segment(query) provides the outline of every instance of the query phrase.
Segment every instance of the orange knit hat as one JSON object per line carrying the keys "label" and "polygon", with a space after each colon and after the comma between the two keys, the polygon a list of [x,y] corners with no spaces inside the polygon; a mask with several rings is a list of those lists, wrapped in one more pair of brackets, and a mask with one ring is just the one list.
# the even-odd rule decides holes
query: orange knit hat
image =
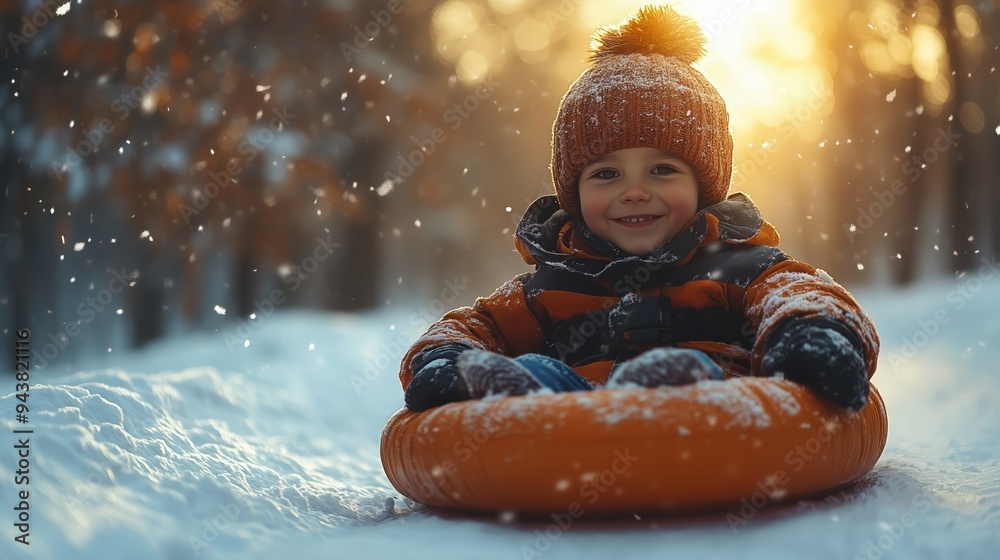
{"label": "orange knit hat", "polygon": [[562,99],[553,127],[551,171],[560,207],[576,219],[581,217],[577,182],[582,169],[597,156],[626,148],[649,147],[677,153],[695,166],[700,185],[699,209],[724,200],[727,195],[732,174],[733,142],[729,128],[729,117],[724,101],[716,89],[693,65],[704,53],[705,38],[696,22],[667,6],[646,6],[620,24],[599,29],[594,33],[590,57],[592,64],[571,86]]}

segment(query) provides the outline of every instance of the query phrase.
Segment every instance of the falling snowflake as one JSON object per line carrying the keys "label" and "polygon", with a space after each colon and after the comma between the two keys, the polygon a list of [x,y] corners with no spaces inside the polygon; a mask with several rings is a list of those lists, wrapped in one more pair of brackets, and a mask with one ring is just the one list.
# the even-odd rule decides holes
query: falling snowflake
{"label": "falling snowflake", "polygon": [[214,306],[214,310],[217,314],[221,315],[225,315],[227,310],[219,305]]}
{"label": "falling snowflake", "polygon": [[886,95],[886,100],[887,102],[891,102],[895,99],[897,91],[895,89],[890,92],[890,93]]}

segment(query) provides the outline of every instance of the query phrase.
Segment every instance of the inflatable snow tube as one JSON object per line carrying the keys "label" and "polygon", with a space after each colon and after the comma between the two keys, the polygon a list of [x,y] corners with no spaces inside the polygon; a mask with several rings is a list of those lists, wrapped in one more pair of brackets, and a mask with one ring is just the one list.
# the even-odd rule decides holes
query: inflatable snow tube
{"label": "inflatable snow tube", "polygon": [[534,395],[452,403],[417,414],[402,408],[388,420],[381,437],[381,462],[390,482],[404,496],[427,505],[479,512],[570,513],[574,518],[585,513],[682,513],[734,507],[752,507],[754,511],[774,502],[826,493],[854,482],[872,469],[885,446],[888,426],[884,403],[873,385],[867,406],[854,414],[821,399],[800,384],[773,378],[746,377],[664,389],[622,389]]}

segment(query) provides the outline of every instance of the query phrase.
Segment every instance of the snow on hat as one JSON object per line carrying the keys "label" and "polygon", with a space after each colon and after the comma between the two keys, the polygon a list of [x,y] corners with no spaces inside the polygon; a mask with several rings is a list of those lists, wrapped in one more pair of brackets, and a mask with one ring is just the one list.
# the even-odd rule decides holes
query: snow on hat
{"label": "snow on hat", "polygon": [[729,127],[729,117],[724,101],[714,86],[692,65],[704,54],[705,39],[697,23],[668,6],[649,5],[619,24],[598,29],[593,36],[590,57],[592,66],[583,72],[563,97],[553,126],[551,170],[559,205],[573,217],[581,218],[577,180],[583,168],[593,159],[603,154],[634,147],[649,147],[677,153],[695,166],[700,185],[699,208],[725,200],[732,175],[733,142]]}

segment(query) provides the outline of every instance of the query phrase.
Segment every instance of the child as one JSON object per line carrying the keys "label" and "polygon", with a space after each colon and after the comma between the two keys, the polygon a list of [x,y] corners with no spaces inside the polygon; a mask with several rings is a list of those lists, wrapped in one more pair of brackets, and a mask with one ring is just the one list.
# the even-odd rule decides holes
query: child
{"label": "child", "polygon": [[775,247],[780,237],[745,194],[728,195],[734,151],[725,104],[716,89],[692,65],[703,53],[704,38],[696,23],[667,7],[646,7],[620,25],[597,31],[591,64],[563,96],[553,128],[551,168],[556,195],[539,198],[528,208],[515,233],[515,248],[536,271],[518,276],[472,306],[451,311],[427,330],[403,357],[400,374],[408,409],[418,412],[450,402],[493,395],[521,395],[540,390],[567,391],[629,386],[660,387],[746,375],[781,376],[806,385],[843,407],[856,412],[865,405],[878,351],[878,338],[872,321],[851,295],[824,272],[790,258]]}

